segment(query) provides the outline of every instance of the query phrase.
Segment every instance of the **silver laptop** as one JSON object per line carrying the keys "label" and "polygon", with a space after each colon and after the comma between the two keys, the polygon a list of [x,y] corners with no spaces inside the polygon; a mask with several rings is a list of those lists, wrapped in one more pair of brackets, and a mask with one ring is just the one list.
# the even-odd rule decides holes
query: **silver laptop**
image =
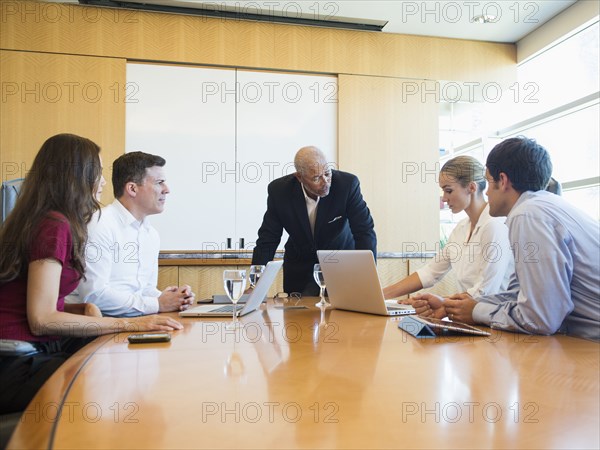
{"label": "silver laptop", "polygon": [[267,294],[277,275],[284,261],[272,261],[267,264],[263,273],[259,279],[255,287],[249,296],[245,304],[240,304],[234,305],[230,303],[225,305],[219,304],[197,306],[181,312],[178,314],[182,317],[231,317],[235,307],[237,316],[243,316],[252,312],[258,309]]}
{"label": "silver laptop", "polygon": [[388,316],[415,314],[414,308],[409,305],[401,305],[392,300],[385,302],[372,251],[366,250],[318,250],[317,254],[323,273],[329,298],[332,306],[338,309]]}

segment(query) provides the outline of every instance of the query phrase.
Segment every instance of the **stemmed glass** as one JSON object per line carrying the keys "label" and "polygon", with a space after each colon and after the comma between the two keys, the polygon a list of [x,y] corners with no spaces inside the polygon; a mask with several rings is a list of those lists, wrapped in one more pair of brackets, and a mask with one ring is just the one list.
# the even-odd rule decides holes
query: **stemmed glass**
{"label": "stemmed glass", "polygon": [[320,307],[326,307],[331,305],[325,299],[325,290],[326,286],[324,277],[321,269],[320,264],[314,264],[313,274],[315,281],[320,288],[320,301],[314,305]]}
{"label": "stemmed glass", "polygon": [[246,373],[245,366],[240,354],[235,350],[235,339],[233,351],[228,357],[225,364],[224,370],[224,374],[229,377],[236,379],[245,378]]}
{"label": "stemmed glass", "polygon": [[314,344],[319,342],[319,337],[321,330],[321,329],[326,330],[327,330],[328,326],[326,319],[325,313],[327,309],[327,306],[321,306],[319,307],[320,311],[320,322],[314,326],[313,336],[313,340]]}
{"label": "stemmed glass", "polygon": [[225,270],[223,273],[224,288],[227,295],[233,304],[233,319],[232,324],[227,328],[231,329],[235,329],[239,327],[239,323],[237,320],[237,311],[236,306],[238,301],[241,297],[245,289],[246,283],[246,270]]}
{"label": "stemmed glass", "polygon": [[254,289],[260,277],[264,271],[266,266],[262,265],[251,265],[250,268],[249,273],[250,289]]}

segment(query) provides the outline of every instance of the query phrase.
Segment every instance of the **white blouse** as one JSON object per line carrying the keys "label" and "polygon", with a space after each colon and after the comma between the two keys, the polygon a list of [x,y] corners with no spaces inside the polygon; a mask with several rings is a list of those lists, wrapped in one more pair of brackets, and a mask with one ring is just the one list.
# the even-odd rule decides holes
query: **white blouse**
{"label": "white blouse", "polygon": [[489,213],[489,205],[487,205],[481,214],[468,243],[467,240],[471,225],[468,217],[459,222],[452,232],[446,245],[427,265],[417,271],[424,289],[430,287],[443,278],[451,268],[455,271],[460,292],[466,292],[474,297],[496,293],[503,291],[507,288],[510,278],[514,272],[514,259],[509,242],[508,231],[504,217],[491,217]]}

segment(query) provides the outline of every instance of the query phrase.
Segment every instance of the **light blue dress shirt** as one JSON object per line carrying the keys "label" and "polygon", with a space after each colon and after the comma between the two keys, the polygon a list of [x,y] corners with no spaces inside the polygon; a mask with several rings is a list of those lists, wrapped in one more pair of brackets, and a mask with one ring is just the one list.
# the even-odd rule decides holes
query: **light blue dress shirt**
{"label": "light blue dress shirt", "polygon": [[522,194],[507,216],[510,240],[515,260],[515,278],[511,280],[507,291],[499,294],[479,297],[473,312],[473,320],[496,328],[534,334],[552,334],[558,332],[593,340],[600,341],[600,224],[558,196],[545,191],[527,192]]}

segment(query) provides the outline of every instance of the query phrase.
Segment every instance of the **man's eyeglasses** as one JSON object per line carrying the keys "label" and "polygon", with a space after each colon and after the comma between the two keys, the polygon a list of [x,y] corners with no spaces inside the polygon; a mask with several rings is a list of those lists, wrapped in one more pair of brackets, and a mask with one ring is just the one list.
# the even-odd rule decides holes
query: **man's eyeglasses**
{"label": "man's eyeglasses", "polygon": [[317,183],[323,178],[328,182],[331,178],[332,174],[329,170],[329,172],[326,172],[318,176],[311,177],[309,178],[312,182],[316,184]]}

